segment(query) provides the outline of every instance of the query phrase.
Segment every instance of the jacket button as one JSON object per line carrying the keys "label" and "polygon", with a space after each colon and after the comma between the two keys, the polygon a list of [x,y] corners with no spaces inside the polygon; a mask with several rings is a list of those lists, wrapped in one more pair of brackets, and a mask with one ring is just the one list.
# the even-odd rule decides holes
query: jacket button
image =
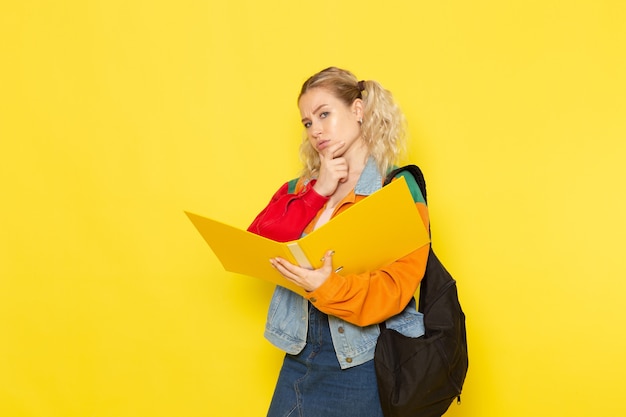
{"label": "jacket button", "polygon": [[344,333],[344,327],[341,326],[338,328],[338,332],[342,334]]}
{"label": "jacket button", "polygon": [[318,300],[314,297],[311,297],[309,300],[310,302],[314,303]]}
{"label": "jacket button", "polygon": [[349,357],[347,358],[346,359],[347,364],[348,363],[352,363],[352,361],[353,359]]}

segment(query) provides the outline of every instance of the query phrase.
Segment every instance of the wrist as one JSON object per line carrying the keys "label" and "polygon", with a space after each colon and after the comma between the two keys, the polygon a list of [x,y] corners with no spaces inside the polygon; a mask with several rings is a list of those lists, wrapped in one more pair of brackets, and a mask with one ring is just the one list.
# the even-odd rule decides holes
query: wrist
{"label": "wrist", "polygon": [[328,199],[332,193],[333,192],[329,192],[326,190],[321,186],[320,186],[318,182],[317,182],[313,185],[312,189],[315,193],[324,198]]}
{"label": "wrist", "polygon": [[330,198],[325,196],[318,191],[314,188],[314,184],[310,184],[312,185],[306,189],[302,195],[302,200],[306,205],[316,209],[321,209],[326,203]]}

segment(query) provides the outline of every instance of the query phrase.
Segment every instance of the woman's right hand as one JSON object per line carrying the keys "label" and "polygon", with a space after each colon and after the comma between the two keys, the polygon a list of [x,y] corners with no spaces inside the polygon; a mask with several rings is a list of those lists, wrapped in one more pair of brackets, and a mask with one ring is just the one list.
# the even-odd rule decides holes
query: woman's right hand
{"label": "woman's right hand", "polygon": [[335,155],[340,154],[342,149],[345,145],[344,141],[338,143],[332,144],[319,153],[320,161],[320,166],[319,175],[313,188],[320,195],[328,197],[332,196],[340,183],[345,182],[348,178],[348,165],[346,159],[341,156],[335,157]]}

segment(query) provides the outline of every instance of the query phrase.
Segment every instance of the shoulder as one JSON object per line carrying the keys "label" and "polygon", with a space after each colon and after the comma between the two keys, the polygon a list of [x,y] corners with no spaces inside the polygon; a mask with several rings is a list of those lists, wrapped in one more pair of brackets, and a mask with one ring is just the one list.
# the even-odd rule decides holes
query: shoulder
{"label": "shoulder", "polygon": [[290,180],[287,183],[287,192],[290,194],[297,194],[299,193],[309,184],[310,180],[302,177],[298,177]]}

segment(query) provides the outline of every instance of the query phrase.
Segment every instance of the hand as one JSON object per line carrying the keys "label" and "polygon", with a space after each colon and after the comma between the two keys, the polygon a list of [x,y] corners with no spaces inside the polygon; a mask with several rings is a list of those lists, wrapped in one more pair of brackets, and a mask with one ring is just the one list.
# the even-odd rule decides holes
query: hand
{"label": "hand", "polygon": [[343,141],[338,143],[332,144],[319,153],[320,161],[320,171],[316,183],[313,187],[318,194],[328,197],[334,194],[339,184],[345,182],[348,178],[348,165],[345,157],[335,157],[345,145]]}
{"label": "hand", "polygon": [[322,266],[318,269],[313,270],[304,268],[293,264],[282,258],[274,258],[270,259],[270,263],[280,272],[283,277],[301,287],[306,291],[309,292],[313,291],[320,287],[328,278],[333,270],[332,259],[333,251],[328,251],[323,258],[324,262]]}

